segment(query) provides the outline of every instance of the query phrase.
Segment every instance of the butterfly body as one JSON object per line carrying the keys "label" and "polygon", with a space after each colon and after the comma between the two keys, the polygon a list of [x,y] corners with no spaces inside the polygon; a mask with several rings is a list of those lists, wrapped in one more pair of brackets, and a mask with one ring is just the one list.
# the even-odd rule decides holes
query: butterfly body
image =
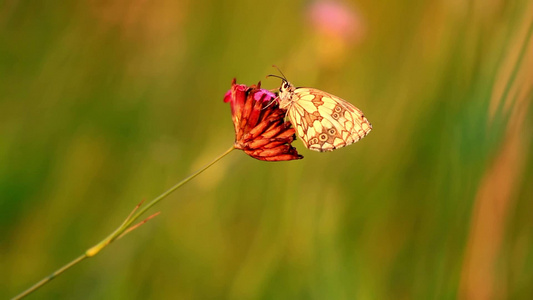
{"label": "butterfly body", "polygon": [[334,150],[349,145],[358,141],[367,135],[373,127],[363,114],[363,112],[350,103],[341,98],[320,90],[312,88],[299,87],[295,87],[287,81],[283,79],[278,98],[280,108],[287,110],[287,116],[295,128],[297,134],[301,139],[306,147],[312,150],[321,152]]}

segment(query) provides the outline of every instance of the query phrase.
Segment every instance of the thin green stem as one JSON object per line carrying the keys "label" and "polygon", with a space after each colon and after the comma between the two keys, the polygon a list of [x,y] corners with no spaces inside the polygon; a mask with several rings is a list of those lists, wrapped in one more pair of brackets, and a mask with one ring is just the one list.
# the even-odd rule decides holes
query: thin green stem
{"label": "thin green stem", "polygon": [[133,216],[126,226],[127,227],[139,217],[146,211],[150,208],[173,192],[180,187],[191,180],[224,157],[236,148],[232,146],[222,154],[215,159],[184,179],[156,198],[154,199],[139,211],[135,214]]}
{"label": "thin green stem", "polygon": [[60,268],[48,276],[39,281],[32,286],[13,298],[11,299],[21,299],[27,296],[56,277],[57,276],[61,274],[65,271],[83,260],[88,257],[85,253],[77,258]]}
{"label": "thin green stem", "polygon": [[[44,278],[29,288],[13,298],[14,299],[21,299],[35,291],[56,277],[80,262],[85,259],[96,255],[104,248],[122,235],[130,226],[130,225],[149,209],[183,185],[197,176],[235,149],[233,146],[209,163],[204,166],[181,181],[151,201],[139,210],[140,203],[122,223],[122,224],[103,240],[94,246],[88,249],[85,253],[57,270],[48,276]],[[135,228],[142,224],[136,224]],[[145,221],[154,216],[152,215]]]}

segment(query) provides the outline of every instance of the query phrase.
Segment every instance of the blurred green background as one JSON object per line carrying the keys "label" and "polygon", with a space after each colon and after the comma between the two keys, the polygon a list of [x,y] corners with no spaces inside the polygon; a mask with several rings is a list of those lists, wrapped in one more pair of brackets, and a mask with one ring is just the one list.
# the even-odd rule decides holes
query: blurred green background
{"label": "blurred green background", "polygon": [[6,0],[0,6],[0,298],[12,297],[80,254],[110,233],[141,199],[151,199],[233,145],[234,134],[229,105],[221,101],[233,77],[247,86],[261,80],[264,88],[275,89],[281,82],[264,76],[278,72],[270,66],[275,63],[295,85],[315,87],[340,96],[364,110],[374,130],[357,144],[329,153],[315,153],[294,142],[304,160],[275,163],[262,162],[235,151],[151,210],[162,214],[90,259],[82,262],[29,297],[37,299],[533,299],[533,0],[480,0],[472,1],[419,0],[388,2],[366,0],[330,3],[302,1],[173,1],[167,0],[31,2]]}

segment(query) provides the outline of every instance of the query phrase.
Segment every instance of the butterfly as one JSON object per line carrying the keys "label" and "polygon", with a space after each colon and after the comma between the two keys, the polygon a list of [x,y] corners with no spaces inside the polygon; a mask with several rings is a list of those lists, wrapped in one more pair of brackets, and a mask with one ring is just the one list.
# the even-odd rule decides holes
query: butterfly
{"label": "butterfly", "polygon": [[283,77],[275,75],[269,75],[283,80],[279,89],[278,102],[280,108],[287,111],[287,116],[289,120],[295,128],[298,135],[308,149],[321,152],[330,151],[353,144],[367,135],[371,131],[372,126],[361,110],[341,98],[320,90],[312,88],[300,87],[296,87],[289,82],[282,73]]}

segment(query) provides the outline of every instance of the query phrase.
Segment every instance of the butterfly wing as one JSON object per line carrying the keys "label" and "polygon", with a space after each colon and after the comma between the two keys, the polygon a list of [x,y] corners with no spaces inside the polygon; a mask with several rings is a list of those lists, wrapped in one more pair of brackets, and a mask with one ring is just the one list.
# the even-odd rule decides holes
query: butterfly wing
{"label": "butterfly wing", "polygon": [[292,102],[287,112],[290,121],[296,129],[296,133],[302,140],[307,148],[317,151],[331,151],[349,145],[358,141],[367,135],[371,130],[372,126],[363,114],[363,112],[348,102],[338,97],[316,89],[310,88],[298,88],[293,91]]}

